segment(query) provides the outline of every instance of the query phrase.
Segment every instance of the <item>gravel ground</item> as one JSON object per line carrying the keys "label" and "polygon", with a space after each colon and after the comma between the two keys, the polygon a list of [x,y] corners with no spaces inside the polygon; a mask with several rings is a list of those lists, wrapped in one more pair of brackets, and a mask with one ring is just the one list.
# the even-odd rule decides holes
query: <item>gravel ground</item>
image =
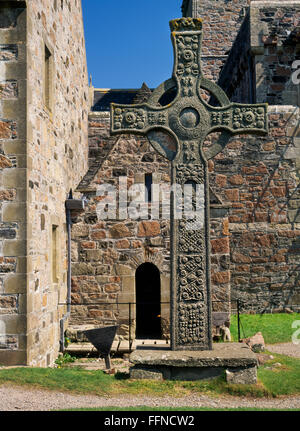
{"label": "gravel ground", "polygon": [[214,398],[204,395],[193,395],[182,398],[166,397],[153,397],[124,395],[116,398],[112,397],[101,397],[85,395],[73,395],[65,393],[40,390],[30,390],[17,387],[5,386],[0,386],[0,411],[43,411],[67,409],[72,408],[105,407],[113,406],[115,407],[146,406],[157,407],[161,406],[174,407],[183,407],[187,406],[192,407],[233,408],[240,407],[277,408],[285,410],[293,408],[300,408],[300,396],[274,399],[254,399],[226,396]]}
{"label": "gravel ground", "polygon": [[281,344],[266,345],[266,350],[271,351],[269,352],[281,354],[297,358],[300,358],[300,344],[286,343],[279,343]]}
{"label": "gravel ground", "polygon": [[[183,398],[177,398],[168,396],[164,397],[154,397],[125,395],[117,397],[101,397],[90,395],[75,395],[67,393],[32,389],[6,385],[0,386],[0,411],[45,411],[67,409],[71,408],[104,407],[108,407],[112,406],[117,407],[144,406],[157,407],[161,406],[172,407],[201,407],[222,408],[234,408],[241,407],[248,408],[252,407],[265,408],[276,408],[285,410],[290,409],[300,408],[300,396],[286,397],[279,397],[275,399],[236,397],[228,396],[210,397],[206,395],[198,395],[194,394]],[[300,345],[295,345],[291,343],[283,343],[285,344],[269,345],[266,346],[267,350],[275,353],[279,353],[295,357],[300,358]],[[85,365],[86,369],[104,368],[104,364],[101,360]],[[126,371],[127,362],[121,363],[116,360],[114,366],[121,371]]]}

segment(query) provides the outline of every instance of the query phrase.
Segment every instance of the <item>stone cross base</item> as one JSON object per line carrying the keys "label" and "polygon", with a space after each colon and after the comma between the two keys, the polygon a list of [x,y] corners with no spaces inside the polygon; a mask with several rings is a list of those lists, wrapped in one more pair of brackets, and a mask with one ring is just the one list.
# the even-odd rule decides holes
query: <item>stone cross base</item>
{"label": "stone cross base", "polygon": [[221,375],[226,371],[226,379],[228,383],[245,384],[257,384],[257,360],[255,355],[247,345],[240,343],[215,343],[212,351],[173,351],[163,348],[155,348],[139,350],[134,351],[130,356],[130,361],[133,365],[130,370],[130,376],[132,379],[181,380],[196,380],[213,378]]}

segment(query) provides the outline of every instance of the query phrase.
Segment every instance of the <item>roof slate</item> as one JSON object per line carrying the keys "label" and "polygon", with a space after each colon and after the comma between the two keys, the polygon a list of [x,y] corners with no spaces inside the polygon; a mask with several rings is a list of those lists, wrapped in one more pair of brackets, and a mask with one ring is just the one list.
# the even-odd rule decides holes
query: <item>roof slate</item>
{"label": "roof slate", "polygon": [[96,89],[94,92],[94,103],[91,109],[92,112],[99,111],[110,111],[110,103],[127,104],[132,104],[136,96],[140,89],[114,89],[106,90]]}

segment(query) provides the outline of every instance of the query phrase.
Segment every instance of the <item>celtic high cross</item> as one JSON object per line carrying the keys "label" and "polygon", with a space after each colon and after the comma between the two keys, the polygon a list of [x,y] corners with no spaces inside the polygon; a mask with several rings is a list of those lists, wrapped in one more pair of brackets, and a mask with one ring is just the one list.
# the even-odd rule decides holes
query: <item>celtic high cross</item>
{"label": "celtic high cross", "polygon": [[[186,225],[191,222],[186,218],[178,219],[174,217],[175,205],[174,192],[171,196],[171,350],[212,350],[211,313],[210,270],[209,196],[207,161],[223,150],[231,135],[246,133],[267,133],[267,104],[250,105],[231,103],[222,89],[202,76],[201,67],[202,20],[193,18],[183,18],[170,21],[175,59],[173,77],[159,86],[145,104],[129,105],[111,104],[111,134],[128,133],[146,135],[154,148],[171,162],[171,184],[189,184],[196,185],[202,194],[203,208],[201,221],[192,229]],[[204,153],[203,146],[206,137],[211,133],[218,131],[222,132],[217,141]],[[201,89],[209,91],[220,106],[212,106],[202,99]],[[177,90],[176,96],[170,103],[166,104],[172,90]]]}

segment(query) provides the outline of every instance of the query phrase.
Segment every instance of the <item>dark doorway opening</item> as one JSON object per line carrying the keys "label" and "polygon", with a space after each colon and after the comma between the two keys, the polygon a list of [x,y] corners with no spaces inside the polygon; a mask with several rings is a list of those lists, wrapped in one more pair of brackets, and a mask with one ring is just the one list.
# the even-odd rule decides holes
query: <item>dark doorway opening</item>
{"label": "dark doorway opening", "polygon": [[160,316],[161,308],[160,304],[161,300],[160,285],[160,273],[157,267],[151,263],[145,263],[140,265],[136,271],[136,338],[143,339],[159,339],[162,337]]}

